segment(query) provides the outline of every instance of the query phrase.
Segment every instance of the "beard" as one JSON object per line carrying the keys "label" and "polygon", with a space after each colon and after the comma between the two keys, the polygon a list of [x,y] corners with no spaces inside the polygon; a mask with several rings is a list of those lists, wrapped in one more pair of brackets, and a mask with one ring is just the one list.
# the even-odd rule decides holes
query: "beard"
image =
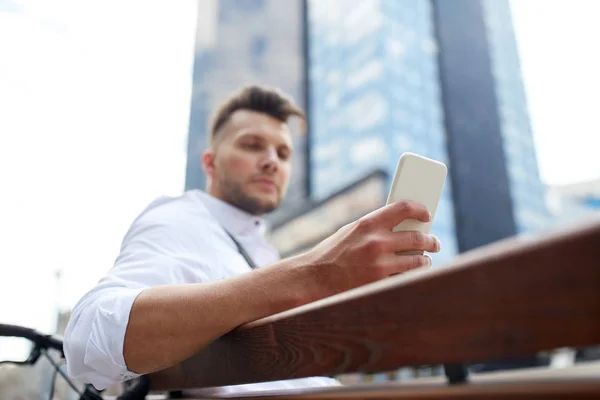
{"label": "beard", "polygon": [[276,201],[266,201],[254,196],[247,194],[243,189],[242,184],[231,180],[221,179],[220,184],[222,195],[227,202],[253,215],[261,215],[269,213],[273,211],[279,207],[281,201],[281,197],[278,197]]}

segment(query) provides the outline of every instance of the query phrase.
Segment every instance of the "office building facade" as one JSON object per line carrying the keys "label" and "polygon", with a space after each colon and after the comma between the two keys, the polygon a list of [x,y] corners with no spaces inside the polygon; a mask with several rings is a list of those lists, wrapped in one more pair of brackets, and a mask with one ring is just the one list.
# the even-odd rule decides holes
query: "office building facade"
{"label": "office building facade", "polygon": [[[309,86],[308,106],[311,123],[309,143],[311,154],[309,168],[311,175],[311,192],[314,197],[320,198],[348,184],[374,169],[384,169],[391,181],[400,154],[409,151],[448,163],[447,148],[440,88],[432,5],[430,1],[379,1],[309,0],[307,13]],[[452,183],[448,179],[441,199],[432,232],[444,243],[442,253],[434,256],[435,265],[449,260],[457,251],[452,194]]]}
{"label": "office building facade", "polygon": [[505,158],[517,233],[538,232],[545,229],[552,223],[545,199],[546,189],[540,178],[534,141],[528,110],[525,88],[523,83],[516,39],[512,19],[509,1],[482,0],[483,17],[486,27],[498,111]]}
{"label": "office building facade", "polygon": [[491,1],[483,0],[477,1],[459,0],[449,3],[442,0],[433,0],[438,43],[440,68],[440,83],[442,88],[450,163],[452,167],[457,235],[460,251],[468,250],[516,234],[537,232],[546,227],[550,219],[545,202],[544,188],[540,180],[519,63],[517,46],[513,30],[508,0]]}

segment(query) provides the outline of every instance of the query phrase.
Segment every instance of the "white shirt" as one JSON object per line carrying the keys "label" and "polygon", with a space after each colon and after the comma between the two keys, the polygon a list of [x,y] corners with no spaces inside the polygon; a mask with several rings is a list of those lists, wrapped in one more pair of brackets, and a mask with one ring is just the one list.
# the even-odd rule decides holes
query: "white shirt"
{"label": "white shirt", "polygon": [[[73,378],[93,384],[98,390],[138,376],[127,369],[123,355],[123,345],[126,327],[133,302],[144,289],[160,285],[208,282],[222,279],[249,272],[251,269],[225,230],[232,234],[259,267],[272,264],[279,259],[279,253],[264,238],[264,220],[198,190],[191,190],[177,197],[163,197],[154,201],[135,219],[123,240],[120,252],[113,267],[104,278],[75,305],[65,333],[64,342],[68,373]],[[338,381],[329,378],[316,377],[309,378],[196,390],[198,394],[208,395],[260,390],[337,385]]]}

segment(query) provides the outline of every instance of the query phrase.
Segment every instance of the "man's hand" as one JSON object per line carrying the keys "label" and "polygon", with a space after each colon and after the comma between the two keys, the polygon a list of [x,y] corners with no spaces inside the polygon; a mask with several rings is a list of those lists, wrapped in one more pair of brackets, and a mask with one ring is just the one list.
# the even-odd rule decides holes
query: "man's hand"
{"label": "man's hand", "polygon": [[416,268],[432,265],[428,255],[400,255],[396,253],[413,250],[436,252],[440,251],[440,241],[434,236],[415,231],[392,232],[395,226],[408,218],[426,222],[430,221],[430,214],[422,204],[410,201],[400,201],[381,208],[343,227],[327,239],[305,254],[316,278],[318,290],[323,290],[318,297],[330,295]]}

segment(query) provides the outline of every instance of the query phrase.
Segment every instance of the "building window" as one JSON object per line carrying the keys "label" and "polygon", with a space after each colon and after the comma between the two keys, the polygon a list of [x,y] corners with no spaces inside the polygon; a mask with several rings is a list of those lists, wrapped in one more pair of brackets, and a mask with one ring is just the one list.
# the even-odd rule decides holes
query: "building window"
{"label": "building window", "polygon": [[[217,0],[219,11],[219,18],[221,22],[229,22],[242,19],[247,18],[249,13],[258,13],[264,10],[266,1],[264,0]],[[202,1],[198,2],[202,4]]]}
{"label": "building window", "polygon": [[266,51],[267,43],[266,39],[261,36],[255,36],[252,40],[250,46],[250,58],[251,66],[254,70],[258,71],[262,71],[264,68],[264,60]]}
{"label": "building window", "polygon": [[251,12],[255,12],[263,10],[265,7],[265,0],[235,0],[235,7],[236,7],[244,11]]}

